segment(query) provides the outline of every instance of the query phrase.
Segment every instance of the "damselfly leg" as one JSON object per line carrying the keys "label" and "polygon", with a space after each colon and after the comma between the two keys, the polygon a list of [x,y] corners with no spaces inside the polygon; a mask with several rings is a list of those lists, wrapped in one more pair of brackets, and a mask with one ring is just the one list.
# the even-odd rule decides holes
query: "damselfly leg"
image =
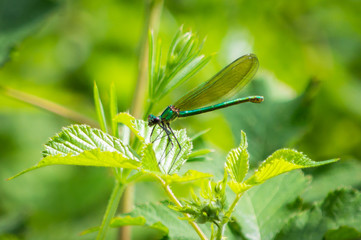
{"label": "damselfly leg", "polygon": [[[166,123],[162,122],[158,124],[157,125],[164,131],[162,131],[158,134],[154,140],[151,140],[153,135],[155,131],[156,126],[153,127],[150,137],[150,139],[153,143],[159,140],[160,141],[165,137],[167,138],[167,142],[163,152],[158,162],[159,165],[168,155],[172,150],[174,147],[174,143],[173,141],[175,140],[179,148],[178,152],[176,154],[174,159],[174,156],[173,156],[171,165],[169,169],[170,170],[173,168],[176,161],[180,153],[182,148],[169,123]],[[173,136],[174,140],[171,140]]]}

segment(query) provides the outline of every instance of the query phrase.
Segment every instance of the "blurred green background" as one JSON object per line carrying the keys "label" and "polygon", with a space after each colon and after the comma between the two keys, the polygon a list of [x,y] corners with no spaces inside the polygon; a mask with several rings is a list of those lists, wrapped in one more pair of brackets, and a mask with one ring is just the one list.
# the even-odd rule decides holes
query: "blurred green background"
{"label": "blurred green background", "polygon": [[[247,104],[179,121],[174,124],[175,129],[186,128],[190,136],[207,129],[211,130],[195,143],[195,148],[207,147],[217,150],[204,161],[191,163],[186,167],[211,172],[218,176],[223,166],[225,154],[239,143],[240,131],[244,130],[249,138],[251,165],[255,166],[277,148],[292,147],[303,152],[315,161],[339,157],[341,161],[335,164],[306,171],[313,176],[313,182],[302,197],[307,201],[316,201],[324,198],[329,191],[341,186],[351,186],[361,189],[361,2],[356,0],[255,1],[177,0],[165,1],[160,21],[159,34],[166,52],[172,38],[182,24],[185,30],[196,32],[202,38],[207,37],[203,52],[207,55],[215,54],[204,69],[158,104],[154,113],[158,113],[198,83],[206,80],[239,56],[253,52],[259,57],[260,67],[255,80],[239,95],[256,94],[265,96],[265,102],[259,105]],[[143,1],[95,0],[58,1],[36,0],[0,0],[0,86],[20,90],[57,103],[95,119],[92,89],[94,80],[98,84],[104,104],[107,108],[109,84],[114,81],[117,89],[119,110],[126,111],[131,108],[138,72],[139,49],[142,38],[147,3]],[[79,236],[78,232],[100,223],[113,183],[109,169],[59,166],[41,169],[9,182],[3,180],[38,162],[41,157],[42,145],[63,127],[73,122],[5,96],[0,90],[0,222],[0,239],[93,239],[94,235]],[[160,191],[141,183],[136,190],[135,203],[151,201]],[[115,230],[107,237],[114,240]]]}

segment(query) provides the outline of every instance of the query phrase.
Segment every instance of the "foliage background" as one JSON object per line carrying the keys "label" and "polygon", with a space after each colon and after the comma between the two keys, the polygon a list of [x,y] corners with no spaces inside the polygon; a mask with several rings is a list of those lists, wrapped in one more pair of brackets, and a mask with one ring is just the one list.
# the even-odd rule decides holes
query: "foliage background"
{"label": "foliage background", "polygon": [[[254,52],[260,60],[260,68],[254,82],[240,95],[253,94],[264,95],[266,100],[260,105],[244,105],[175,122],[174,129],[187,128],[190,136],[209,128],[212,129],[195,143],[195,147],[210,146],[217,151],[207,157],[213,161],[190,163],[188,167],[221,175],[225,154],[238,144],[241,128],[245,131],[249,139],[252,166],[280,147],[293,147],[306,153],[313,161],[340,157],[341,161],[336,164],[306,171],[313,176],[312,185],[300,196],[307,202],[322,200],[329,191],[341,186],[361,187],[361,33],[360,2],[352,0],[264,1],[247,1],[184,0],[180,1],[165,1],[162,14],[159,34],[166,48],[181,24],[185,30],[191,29],[207,39],[204,48],[206,54],[215,54],[210,63],[187,84],[182,86],[156,106],[158,113],[192,87],[210,77],[231,61],[244,54]],[[97,81],[105,106],[109,100],[108,89],[111,82],[116,84],[120,111],[127,111],[131,106],[138,70],[139,45],[142,37],[146,4],[142,1],[101,1],[0,0],[0,84],[51,100],[95,119],[92,91],[93,81]],[[0,235],[13,233],[20,239],[92,239],[93,235],[80,237],[76,234],[89,227],[98,225],[106,205],[112,186],[111,173],[106,169],[61,166],[42,169],[10,182],[0,181]],[[4,179],[36,163],[41,157],[42,145],[63,126],[71,124],[68,120],[25,104],[0,94],[0,178]],[[137,186],[135,201],[140,203],[158,199],[162,192],[157,188],[146,183]],[[116,232],[107,236],[112,240]]]}

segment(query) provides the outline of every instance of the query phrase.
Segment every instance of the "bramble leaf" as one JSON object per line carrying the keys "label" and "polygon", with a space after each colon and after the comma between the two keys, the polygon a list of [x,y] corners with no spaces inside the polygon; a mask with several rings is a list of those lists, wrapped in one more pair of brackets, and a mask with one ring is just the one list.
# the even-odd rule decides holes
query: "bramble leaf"
{"label": "bramble leaf", "polygon": [[361,232],[361,194],[358,190],[352,189],[339,189],[329,194],[321,204],[316,204],[310,209],[299,214],[292,219],[288,223],[276,237],[277,240],[288,239],[292,239],[296,240],[300,239],[322,239],[326,236],[326,239],[335,239],[329,234],[332,232],[336,234],[342,234],[343,231],[352,229],[352,236],[357,235]]}
{"label": "bramble leaf", "polygon": [[[144,121],[138,120],[137,120],[132,116],[128,113],[123,112],[118,114],[117,114],[113,120],[114,121],[116,121],[125,125],[140,139],[138,140],[144,141],[145,137],[151,134],[148,127],[144,125]],[[149,132],[149,134],[146,133]]]}
{"label": "bramble leaf", "polygon": [[146,219],[143,217],[136,217],[126,216],[124,217],[116,217],[112,219],[111,224],[110,226],[113,227],[125,226],[130,225],[143,225],[146,223]]}
{"label": "bramble leaf", "polygon": [[[172,134],[168,138],[164,130],[157,126],[155,128],[149,127],[146,121],[136,119],[127,113],[119,113],[115,119],[119,122],[124,124],[129,127],[132,132],[145,144],[151,143],[154,151],[155,157],[151,156],[153,154],[150,150],[149,146],[144,148],[143,157],[148,161],[154,162],[150,165],[147,165],[151,162],[146,162],[147,170],[155,171],[154,159],[156,161],[159,168],[162,173],[171,174],[177,172],[182,165],[186,162],[191,152],[193,146],[184,129],[177,131],[178,130],[173,131],[176,138],[176,140]],[[181,149],[179,148],[178,143],[181,147]]]}
{"label": "bramble leaf", "polygon": [[145,170],[149,171],[160,172],[159,166],[153,149],[153,145],[150,143],[151,144],[146,144],[143,149],[141,163],[142,161],[142,169]]}
{"label": "bramble leaf", "polygon": [[247,142],[246,135],[242,130],[241,135],[241,142],[239,147],[230,151],[227,157],[226,163],[225,167],[231,178],[233,182],[242,182],[248,171],[249,167],[249,155],[247,149],[248,145]]}
{"label": "bramble leaf", "polygon": [[297,211],[286,206],[288,204],[294,201],[299,194],[306,188],[310,181],[303,175],[301,171],[293,171],[273,178],[260,185],[255,186],[244,194],[238,203],[233,215],[240,226],[246,239],[256,239],[269,240],[274,239],[274,237]]}
{"label": "bramble leaf", "polygon": [[[144,217],[137,217],[126,216],[122,217],[115,217],[111,220],[110,225],[112,227],[116,227],[127,226],[131,225],[132,226],[141,226],[145,225],[146,221]],[[88,229],[81,232],[81,235],[84,235],[98,231],[100,227],[96,226],[98,227],[92,227]]]}
{"label": "bramble leaf", "polygon": [[61,164],[66,165],[94,166],[101,167],[111,167],[130,168],[135,169],[139,167],[140,163],[130,150],[128,146],[126,146],[118,139],[110,135],[105,133],[98,129],[92,128],[86,125],[73,125],[69,127],[63,128],[62,131],[45,144],[45,149],[43,153],[44,158],[36,165],[8,179],[9,180],[32,170],[42,167]]}
{"label": "bramble leaf", "polygon": [[239,182],[232,180],[227,183],[233,192],[237,194],[244,192],[253,187],[252,185],[248,185],[242,182]]}
{"label": "bramble leaf", "polygon": [[[169,208],[167,203],[150,203],[136,206],[136,207],[131,213],[119,215],[122,217],[124,216],[139,217],[143,217],[147,220],[144,226],[159,230],[169,237],[171,239],[178,239],[191,240],[199,238],[195,231],[187,221],[183,221],[178,218],[183,217],[181,214]],[[199,226],[205,234],[209,234],[209,230],[204,226]],[[115,224],[117,222],[112,222],[112,227],[120,227]]]}
{"label": "bramble leaf", "polygon": [[[156,156],[158,160],[159,166],[163,173],[172,174],[177,172],[180,168],[187,160],[190,154],[193,147],[192,143],[186,134],[186,129],[181,129],[183,130],[173,131],[176,137],[171,136],[171,142],[168,141],[167,137],[162,137],[158,140],[154,141],[153,145],[155,150]],[[162,129],[156,128],[156,135],[165,134]],[[180,143],[181,149],[178,147],[177,140]]]}
{"label": "bramble leaf", "polygon": [[250,178],[245,181],[246,184],[251,185],[256,185],[262,183],[266,180],[281,174],[295,169],[299,169],[319,166],[338,161],[338,159],[334,159],[316,162],[311,160],[304,154],[292,149],[281,149],[276,151],[270,156],[260,165],[255,173]]}
{"label": "bramble leaf", "polygon": [[177,175],[179,174],[168,175],[163,177],[163,178],[168,184],[175,183],[182,183],[200,180],[203,179],[212,177],[212,175],[207,173],[204,173],[193,170],[188,170],[186,173],[181,176]]}

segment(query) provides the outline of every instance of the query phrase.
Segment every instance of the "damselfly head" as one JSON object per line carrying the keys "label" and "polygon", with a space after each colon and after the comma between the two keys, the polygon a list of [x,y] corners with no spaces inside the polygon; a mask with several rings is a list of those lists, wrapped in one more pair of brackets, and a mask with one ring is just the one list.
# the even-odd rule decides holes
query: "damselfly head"
{"label": "damselfly head", "polygon": [[148,117],[148,126],[150,127],[156,124],[159,124],[161,122],[160,118],[154,115],[150,114]]}

